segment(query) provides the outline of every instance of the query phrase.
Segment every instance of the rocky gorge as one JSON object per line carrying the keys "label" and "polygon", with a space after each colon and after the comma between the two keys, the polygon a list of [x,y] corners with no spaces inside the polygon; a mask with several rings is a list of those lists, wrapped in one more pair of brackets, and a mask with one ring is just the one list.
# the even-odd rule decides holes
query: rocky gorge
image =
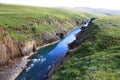
{"label": "rocky gorge", "polygon": [[40,46],[41,47],[47,44],[49,44],[56,41],[61,40],[61,38],[70,31],[76,26],[80,25],[84,19],[87,19],[88,17],[87,15],[82,13],[78,11],[74,11],[65,9],[53,8],[36,7],[30,6],[14,5],[4,4],[0,4],[0,80],[14,80],[17,75],[25,68],[28,61],[28,57],[36,53]]}
{"label": "rocky gorge", "polygon": [[[9,60],[14,58],[18,56],[24,56],[30,54],[31,52],[35,52],[37,48],[37,44],[35,39],[31,39],[26,42],[21,41],[12,39],[9,35],[10,34],[6,34],[2,27],[0,27],[0,33],[2,36],[0,39],[1,44],[0,45],[0,64],[2,65],[8,62]],[[50,43],[58,40],[65,34],[70,30],[66,30],[65,28],[59,28],[59,31],[55,32],[56,31],[46,32],[42,32],[40,35],[40,40],[39,40],[42,46],[43,45],[47,43]],[[70,26],[73,26],[77,24],[77,23],[73,25]],[[60,24],[63,22],[58,23]],[[21,31],[22,33],[22,28]],[[56,24],[55,22],[54,24]],[[34,37],[34,34],[33,35]]]}
{"label": "rocky gorge", "polygon": [[[44,32],[40,33],[39,38],[40,36],[40,40],[39,40],[41,44],[40,45],[38,44],[37,43],[36,39],[35,34],[33,34],[34,38],[30,38],[30,39],[24,42],[25,41],[14,40],[16,39],[10,38],[12,37],[8,34],[6,34],[6,32],[1,26],[0,29],[0,33],[2,36],[0,38],[0,65],[1,65],[0,70],[1,70],[0,73],[0,79],[5,80],[14,80],[17,75],[24,69],[27,63],[27,58],[32,54],[30,53],[35,53],[38,47],[43,45],[51,43],[58,40],[63,37],[66,33],[70,31],[70,29],[63,28],[57,27],[60,29],[56,32],[54,31],[48,32]],[[79,25],[78,22],[74,22],[74,25],[73,22],[70,21],[72,20],[68,21],[69,22],[73,23],[71,24],[71,28],[76,25],[76,26]],[[24,29],[19,28],[19,30],[17,30],[23,32]],[[62,26],[61,22],[58,24]],[[26,57],[24,59],[24,56],[28,56]],[[54,24],[56,24],[55,22]]]}

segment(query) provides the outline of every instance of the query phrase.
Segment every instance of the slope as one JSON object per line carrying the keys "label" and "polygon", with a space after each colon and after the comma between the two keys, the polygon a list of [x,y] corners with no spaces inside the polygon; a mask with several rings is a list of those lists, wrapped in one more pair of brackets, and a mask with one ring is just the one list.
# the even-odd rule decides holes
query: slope
{"label": "slope", "polygon": [[78,45],[79,43],[78,49],[68,56],[66,60],[63,64],[63,65],[57,73],[53,76],[53,80],[119,80],[120,78],[120,57],[120,16],[111,16],[107,17],[100,17],[93,21],[90,26],[85,29],[83,33],[79,32],[81,33],[77,34],[78,35],[77,40],[69,47],[73,47],[76,43],[76,41]]}

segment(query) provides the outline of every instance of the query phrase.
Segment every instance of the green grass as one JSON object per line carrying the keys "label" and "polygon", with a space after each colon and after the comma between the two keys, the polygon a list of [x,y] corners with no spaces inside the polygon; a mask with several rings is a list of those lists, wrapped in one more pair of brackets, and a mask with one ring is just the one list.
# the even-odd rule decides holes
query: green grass
{"label": "green grass", "polygon": [[112,16],[108,17],[100,17],[93,21],[93,23],[86,32],[83,37],[83,38],[85,41],[81,43],[77,50],[68,56],[67,60],[63,63],[63,65],[57,73],[53,76],[53,80],[120,80],[120,44],[120,16]]}
{"label": "green grass", "polygon": [[[89,16],[82,13],[78,11],[64,9],[54,8],[37,7],[29,6],[16,5],[0,4],[0,27],[2,27],[13,39],[25,41],[33,38],[31,37],[37,33],[37,38],[35,38],[39,41],[41,41],[37,39],[40,37],[41,31],[58,31],[60,27],[62,28],[66,28],[68,31],[73,28],[73,26],[75,27],[75,21],[81,22],[84,19],[88,18]],[[73,20],[74,22],[70,22],[68,21]],[[19,38],[20,37],[22,38]]]}
{"label": "green grass", "polygon": [[38,30],[42,30],[43,32],[43,30],[47,31],[51,30],[52,27],[48,25],[43,25],[41,26],[36,26],[37,31]]}
{"label": "green grass", "polygon": [[20,34],[10,34],[10,37],[16,40],[25,41],[26,39],[24,35]]}

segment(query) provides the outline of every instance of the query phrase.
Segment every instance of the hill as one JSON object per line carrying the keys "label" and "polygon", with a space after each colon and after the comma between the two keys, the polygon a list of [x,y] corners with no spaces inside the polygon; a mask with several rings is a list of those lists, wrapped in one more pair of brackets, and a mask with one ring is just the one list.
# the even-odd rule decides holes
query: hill
{"label": "hill", "polygon": [[30,54],[31,52],[35,51],[38,46],[41,46],[48,43],[59,40],[61,36],[58,35],[63,34],[65,34],[73,28],[81,23],[84,19],[88,18],[88,14],[86,15],[78,11],[67,10],[65,9],[52,8],[38,7],[28,6],[16,5],[0,4],[0,54],[0,64],[2,65],[8,62],[11,62],[11,59],[13,59],[17,57],[19,57]]}
{"label": "hill", "polygon": [[[120,57],[120,16],[111,16],[107,17],[99,17],[93,21],[92,22],[90,25],[81,32],[77,34],[77,40],[70,44],[70,48],[77,48],[77,50],[76,50],[70,54],[68,56],[59,71],[53,76],[53,80],[119,80],[120,78]],[[77,45],[78,45],[80,46],[77,47]]]}
{"label": "hill", "polygon": [[73,9],[78,10],[85,12],[93,12],[97,14],[101,14],[110,15],[120,15],[120,10],[112,10],[108,9],[96,8],[83,7],[77,7]]}

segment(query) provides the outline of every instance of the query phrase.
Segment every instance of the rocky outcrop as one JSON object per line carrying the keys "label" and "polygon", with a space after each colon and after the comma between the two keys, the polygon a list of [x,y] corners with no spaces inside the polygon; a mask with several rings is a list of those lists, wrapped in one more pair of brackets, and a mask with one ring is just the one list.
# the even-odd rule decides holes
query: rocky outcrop
{"label": "rocky outcrop", "polygon": [[55,35],[57,34],[53,31],[54,32],[45,32],[41,34],[41,42],[42,44],[46,43],[50,43],[59,39],[59,37]]}
{"label": "rocky outcrop", "polygon": [[6,47],[4,44],[0,44],[0,64],[4,64],[8,61],[8,57]]}
{"label": "rocky outcrop", "polygon": [[76,40],[67,46],[69,46],[69,49],[73,49],[80,45],[84,40],[84,37],[83,36],[86,30],[86,28],[82,28],[82,31],[77,34],[76,35]]}
{"label": "rocky outcrop", "polygon": [[7,55],[10,57],[8,58],[13,58],[19,54],[19,51],[17,49],[17,45],[15,41],[13,41],[9,35],[5,35],[3,39],[4,40],[4,44],[6,48],[7,52]]}
{"label": "rocky outcrop", "polygon": [[[69,23],[73,26],[76,26],[77,24],[77,26],[81,24],[81,22],[77,20],[73,19],[66,19],[62,20],[60,19],[56,19],[51,16],[50,15],[48,21],[47,19],[39,21],[34,21],[28,20],[28,21],[31,26],[35,25],[34,26],[44,25],[48,25],[49,24],[51,26],[57,25],[58,27],[64,24],[65,23]],[[48,18],[48,17],[47,16],[47,18]],[[51,17],[51,18],[50,19],[50,17]]]}
{"label": "rocky outcrop", "polygon": [[[94,20],[94,18],[91,18],[89,24],[88,22],[88,26],[84,27],[84,24],[82,27],[80,32],[75,35],[76,36],[76,40],[72,42],[72,43],[68,45],[69,47],[69,49],[74,49],[72,50],[76,49],[76,47],[80,45],[80,44],[86,40],[86,37],[83,37],[87,34],[89,34],[89,32],[87,32],[91,29],[89,28],[92,24],[92,20]],[[83,21],[83,23],[84,23],[84,22]]]}
{"label": "rocky outcrop", "polygon": [[58,40],[64,36],[68,31],[64,28],[59,28],[59,29],[56,33],[55,31],[45,32],[47,31],[41,32],[40,39],[42,44],[50,43]]}
{"label": "rocky outcrop", "polygon": [[19,56],[27,55],[31,53],[31,52],[35,52],[37,47],[36,46],[36,42],[33,40],[31,40],[27,42],[22,42],[13,40],[9,35],[10,34],[5,34],[4,30],[1,28],[0,27],[0,32],[3,37],[1,38],[0,39],[0,43],[1,41],[0,46],[0,64],[2,65],[8,62],[8,60],[16,57]]}
{"label": "rocky outcrop", "polygon": [[24,42],[26,43],[22,42],[18,42],[18,48],[22,56],[23,54],[23,56],[26,55],[27,55],[31,53],[31,52],[35,52],[37,47],[36,48],[36,43],[33,39],[32,41]]}
{"label": "rocky outcrop", "polygon": [[60,28],[58,32],[56,32],[56,35],[60,37],[61,39],[68,31],[64,28]]}

